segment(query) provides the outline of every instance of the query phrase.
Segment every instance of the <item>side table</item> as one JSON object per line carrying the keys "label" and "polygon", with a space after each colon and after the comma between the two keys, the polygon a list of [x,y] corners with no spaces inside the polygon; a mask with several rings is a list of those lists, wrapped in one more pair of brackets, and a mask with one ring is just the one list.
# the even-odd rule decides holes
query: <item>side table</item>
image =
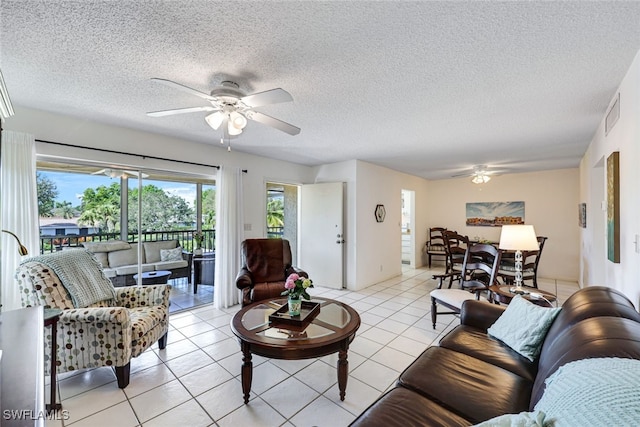
{"label": "side table", "polygon": [[[526,293],[521,296],[534,304],[542,306],[553,307],[552,303],[556,301],[557,297],[553,294],[536,288],[524,287],[529,292],[534,292],[537,294],[541,295],[541,297],[531,295],[530,293]],[[508,305],[516,294],[511,292],[510,291],[511,286],[505,285],[493,285],[489,287],[493,300]]]}
{"label": "side table", "polygon": [[50,413],[61,409],[62,407],[61,403],[56,403],[56,393],[57,383],[56,379],[57,355],[57,324],[62,311],[59,309],[52,308],[48,309],[44,309],[44,327],[51,326],[51,355],[50,378],[50,404],[46,404],[46,410]]}
{"label": "side table", "polygon": [[193,254],[193,264],[193,270],[194,276],[193,280],[194,290],[194,294],[196,294],[198,285],[214,285],[215,263],[215,252],[206,252],[200,255]]}

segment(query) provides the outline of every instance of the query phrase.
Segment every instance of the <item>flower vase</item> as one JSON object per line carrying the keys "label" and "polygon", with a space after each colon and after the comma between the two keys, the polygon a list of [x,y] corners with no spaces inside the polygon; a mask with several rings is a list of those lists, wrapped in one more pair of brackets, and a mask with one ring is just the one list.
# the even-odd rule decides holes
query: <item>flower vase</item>
{"label": "flower vase", "polygon": [[295,298],[291,296],[288,297],[288,301],[289,315],[292,316],[300,316],[301,306],[302,303],[300,298]]}
{"label": "flower vase", "polygon": [[194,249],[193,254],[197,256],[201,256],[203,253],[203,252],[202,248],[197,247],[199,248]]}

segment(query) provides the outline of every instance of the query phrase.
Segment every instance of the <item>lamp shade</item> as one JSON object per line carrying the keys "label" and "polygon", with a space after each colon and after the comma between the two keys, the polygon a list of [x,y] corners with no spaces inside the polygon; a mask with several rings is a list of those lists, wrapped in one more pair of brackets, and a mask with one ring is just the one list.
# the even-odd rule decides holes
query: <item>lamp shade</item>
{"label": "lamp shade", "polygon": [[533,225],[504,225],[502,228],[500,237],[499,248],[503,250],[518,250],[522,251],[529,250],[538,250],[539,246]]}
{"label": "lamp shade", "polygon": [[219,128],[223,121],[225,117],[225,116],[222,112],[218,111],[213,113],[206,116],[205,120],[208,124],[210,126],[215,130]]}

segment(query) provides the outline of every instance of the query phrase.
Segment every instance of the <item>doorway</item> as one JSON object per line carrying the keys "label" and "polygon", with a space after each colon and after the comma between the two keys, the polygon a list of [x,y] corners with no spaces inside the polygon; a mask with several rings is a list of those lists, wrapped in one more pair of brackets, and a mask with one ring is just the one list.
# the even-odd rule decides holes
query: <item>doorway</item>
{"label": "doorway", "polygon": [[280,238],[288,240],[291,248],[293,265],[297,265],[298,220],[298,186],[271,182],[266,182],[266,236],[269,238]]}
{"label": "doorway", "polygon": [[401,246],[402,250],[401,255],[401,262],[402,266],[407,266],[415,268],[415,231],[413,225],[415,221],[414,217],[415,213],[414,203],[415,197],[415,192],[410,190],[403,190],[401,192]]}

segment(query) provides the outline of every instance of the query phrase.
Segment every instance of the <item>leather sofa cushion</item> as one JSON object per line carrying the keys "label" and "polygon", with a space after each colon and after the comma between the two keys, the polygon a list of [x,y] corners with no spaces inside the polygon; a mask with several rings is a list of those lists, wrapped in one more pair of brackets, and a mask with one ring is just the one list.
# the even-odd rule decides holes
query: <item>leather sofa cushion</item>
{"label": "leather sofa cushion", "polygon": [[145,263],[155,263],[161,261],[161,255],[160,251],[164,249],[173,249],[178,247],[178,240],[167,240],[164,241],[143,242],[144,251],[145,257]]}
{"label": "leather sofa cushion", "polygon": [[370,407],[357,418],[350,426],[365,425],[369,427],[385,427],[393,425],[410,426],[470,426],[470,422],[429,399],[414,392],[401,387],[397,387],[389,391],[378,400],[375,405]]}
{"label": "leather sofa cushion", "polygon": [[542,349],[552,346],[556,337],[572,325],[585,319],[601,316],[621,317],[630,319],[640,322],[640,315],[626,296],[614,289],[601,286],[595,286],[582,289],[578,292],[574,293],[563,305],[563,309],[557,317],[548,332]]}
{"label": "leather sofa cushion", "polygon": [[543,394],[545,387],[544,381],[561,366],[569,362],[587,358],[608,357],[616,357],[640,359],[640,328],[636,321],[620,317],[597,317],[584,320],[566,329],[559,334],[551,347],[544,346],[540,356],[538,374],[532,390],[530,408],[534,407]]}
{"label": "leather sofa cushion", "polygon": [[465,325],[461,325],[454,329],[441,339],[439,346],[445,348],[462,353],[475,358],[510,371],[517,375],[533,382],[537,371],[537,362],[532,362],[518,353],[502,342],[488,336],[485,331]]}
{"label": "leather sofa cushion", "polygon": [[507,413],[517,413],[528,410],[531,393],[532,382],[511,372],[470,356],[440,347],[429,347],[401,375],[398,382],[401,386],[414,390],[458,414],[464,414],[473,424]]}

